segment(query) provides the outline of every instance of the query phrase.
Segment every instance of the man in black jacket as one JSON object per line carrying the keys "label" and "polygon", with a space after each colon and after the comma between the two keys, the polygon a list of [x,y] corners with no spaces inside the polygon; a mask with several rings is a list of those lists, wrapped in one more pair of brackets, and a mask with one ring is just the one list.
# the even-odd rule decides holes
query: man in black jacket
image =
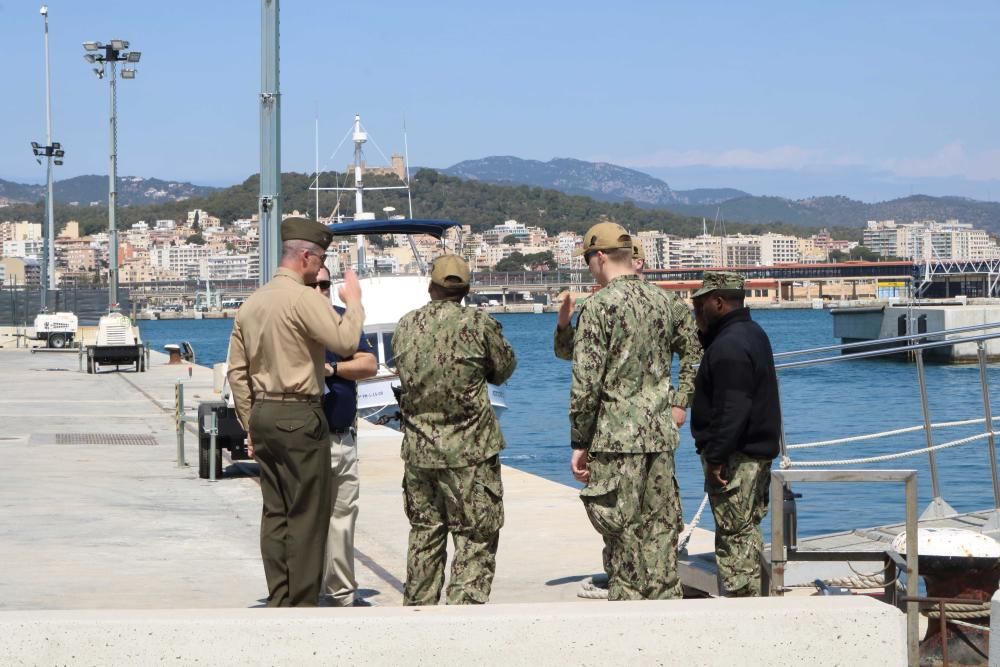
{"label": "man in black jacket", "polygon": [[721,593],[734,597],[758,596],[761,592],[761,572],[760,557],[763,543],[759,525],[767,513],[771,462],[779,451],[781,416],[777,381],[771,345],[764,330],[751,319],[749,311],[744,305],[744,280],[739,274],[728,272],[705,272],[703,286],[693,294],[696,321],[704,350],[704,356],[696,377],[691,419],[691,431],[705,471],[705,483],[716,524],[715,543]]}

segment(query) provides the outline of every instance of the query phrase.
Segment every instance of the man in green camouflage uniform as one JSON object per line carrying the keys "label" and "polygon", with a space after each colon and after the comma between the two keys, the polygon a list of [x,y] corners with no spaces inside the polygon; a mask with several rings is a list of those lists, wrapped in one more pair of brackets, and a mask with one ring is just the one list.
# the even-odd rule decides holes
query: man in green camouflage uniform
{"label": "man in green camouflage uniform", "polygon": [[404,508],[410,523],[404,605],[437,604],[443,587],[447,538],[451,532],[455,547],[447,596],[448,604],[487,603],[494,574],[499,531],[504,521],[499,453],[505,445],[488,396],[487,383],[503,384],[515,369],[515,354],[502,334],[501,325],[487,313],[460,305],[469,288],[470,274],[466,261],[456,255],[445,255],[434,260],[429,290],[432,302],[404,316],[396,327],[393,347],[401,384],[402,443]]}
{"label": "man in green camouflage uniform", "polygon": [[[610,600],[679,598],[681,594],[676,558],[677,540],[681,524],[679,497],[674,468],[674,454],[680,438],[670,407],[674,399],[670,379],[671,356],[676,352],[685,360],[698,353],[696,345],[675,321],[666,292],[639,279],[632,266],[632,239],[622,227],[613,223],[599,223],[587,231],[581,251],[593,276],[603,288],[588,299],[581,308],[573,348],[573,376],[570,401],[571,470],[577,480],[587,483],[580,495],[592,524],[605,540]],[[678,389],[686,396],[692,389],[689,384]]]}
{"label": "man in green camouflage uniform", "polygon": [[705,489],[708,494],[716,525],[715,537],[716,557],[721,594],[733,597],[759,596],[762,591],[761,553],[763,545],[760,525],[768,510],[770,471],[773,458],[778,454],[781,426],[780,403],[772,350],[766,332],[751,319],[749,310],[744,307],[744,279],[740,274],[729,272],[705,272],[703,286],[693,294],[697,324],[705,350],[696,378],[692,408],[691,431],[705,471]]}
{"label": "man in green camouflage uniform", "polygon": [[[671,412],[678,429],[683,425],[686,419],[690,395],[693,390],[696,368],[701,358],[701,349],[694,320],[686,303],[674,291],[668,293],[672,316],[680,335],[686,339],[683,349],[691,351],[685,356],[678,354],[678,389],[671,388],[669,401]],[[572,361],[574,345],[575,329],[571,321],[575,303],[571,296],[567,295],[560,308],[554,338],[554,353],[557,358]],[[633,243],[633,269],[641,279],[645,258],[641,244]],[[605,547],[602,554],[605,573],[610,576],[611,566],[609,538],[605,538]],[[678,531],[683,530],[683,513],[678,495],[676,513],[679,522]]]}

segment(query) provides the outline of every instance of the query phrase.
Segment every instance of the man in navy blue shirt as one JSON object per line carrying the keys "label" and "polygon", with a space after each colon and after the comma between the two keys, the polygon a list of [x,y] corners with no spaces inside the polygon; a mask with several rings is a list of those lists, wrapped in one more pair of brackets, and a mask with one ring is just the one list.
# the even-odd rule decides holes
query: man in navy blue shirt
{"label": "man in navy blue shirt", "polygon": [[[331,515],[327,540],[323,585],[321,589],[322,603],[329,606],[351,606],[358,602],[355,597],[357,587],[354,564],[354,534],[358,514],[359,482],[356,438],[357,380],[373,377],[377,372],[377,359],[376,352],[362,330],[357,352],[345,359],[327,350],[325,368],[327,393],[323,396],[323,407],[329,424],[332,462]],[[324,267],[317,273],[316,282],[308,285],[319,291],[329,300],[331,284],[329,271]]]}

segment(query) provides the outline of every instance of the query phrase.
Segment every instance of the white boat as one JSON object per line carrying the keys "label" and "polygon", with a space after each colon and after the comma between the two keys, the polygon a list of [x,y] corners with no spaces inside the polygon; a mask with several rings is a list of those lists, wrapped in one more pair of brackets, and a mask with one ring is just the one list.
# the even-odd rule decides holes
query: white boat
{"label": "white boat", "polygon": [[[363,194],[365,190],[406,189],[409,194],[409,174],[407,165],[405,185],[370,187],[363,186],[364,163],[362,147],[367,140],[367,134],[361,125],[360,116],[356,114],[352,134],[354,145],[354,185],[349,187],[322,188],[318,186],[319,168],[317,164],[317,180],[311,189],[351,192],[355,195],[355,217],[351,222],[338,221],[328,226],[336,236],[357,236],[359,274],[366,317],[363,331],[377,352],[378,372],[375,377],[358,382],[358,414],[379,424],[398,425],[398,409],[393,387],[400,385],[393,358],[392,337],[396,326],[403,315],[429,302],[427,266],[419,254],[411,236],[425,234],[441,239],[447,230],[460,224],[452,221],[412,219],[412,204],[409,218],[376,220],[373,213],[364,211]],[[366,275],[362,238],[365,234],[403,234],[408,236],[420,274]],[[505,390],[493,385],[487,385],[491,402],[497,412],[506,408]],[[343,305],[337,296],[338,283],[331,290],[331,299],[335,305]]]}

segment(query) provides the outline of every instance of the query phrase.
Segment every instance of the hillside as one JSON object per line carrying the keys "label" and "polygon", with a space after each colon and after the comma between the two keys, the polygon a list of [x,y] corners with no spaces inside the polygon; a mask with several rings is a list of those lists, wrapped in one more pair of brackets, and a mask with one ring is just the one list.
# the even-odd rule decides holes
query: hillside
{"label": "hillside", "polygon": [[777,197],[747,197],[729,200],[715,205],[689,206],[672,205],[670,209],[682,214],[715,218],[717,213],[726,219],[759,224],[778,220],[791,224],[812,227],[863,227],[867,221],[892,219],[901,222],[956,219],[994,233],[1000,233],[1000,203],[979,201],[956,197],[933,197],[922,195],[869,204],[844,197],[821,197],[799,200],[790,200]]}
{"label": "hillside", "polygon": [[443,174],[469,180],[505,185],[525,185],[557,190],[567,194],[587,196],[600,201],[619,202],[630,201],[641,207],[667,207],[678,203],[688,205],[713,204],[733,198],[750,196],[745,192],[731,188],[699,189],[675,192],[666,182],[639,171],[603,162],[590,162],[567,158],[556,158],[546,162],[523,159],[511,156],[492,156],[475,160],[468,160],[438,171]]}
{"label": "hillside", "polygon": [[[683,236],[692,236],[701,232],[701,218],[681,215],[660,209],[641,208],[629,202],[621,203],[603,202],[587,197],[569,195],[555,190],[524,186],[501,186],[451,177],[423,168],[414,176],[412,192],[415,215],[419,217],[451,219],[471,225],[474,231],[480,231],[512,218],[528,225],[545,227],[550,233],[571,229],[581,233],[594,223],[604,219],[614,220],[633,230],[659,230]],[[202,208],[226,222],[249,217],[257,212],[258,179],[256,175],[238,185],[185,201],[121,207],[118,213],[119,225],[124,228],[140,220],[183,219],[191,208]],[[283,211],[312,211],[315,194],[308,189],[313,177],[309,174],[285,173],[282,177]],[[62,204],[56,206],[57,227],[72,219],[79,221],[84,231],[89,233],[107,227],[107,210],[105,206],[69,206]],[[380,213],[384,207],[391,206],[401,213],[407,210],[406,191],[369,192],[365,200],[367,210]],[[727,231],[753,233],[768,231],[806,235],[812,230],[780,223],[767,225],[727,223]],[[42,221],[43,207],[39,204],[1,208],[0,219]],[[336,204],[336,195],[324,191],[320,198],[321,215],[330,216]],[[343,175],[323,173],[319,182],[323,186],[345,183]],[[353,213],[353,195],[341,194],[341,212],[347,217]],[[371,177],[366,182],[370,185],[399,184],[393,177]],[[830,230],[842,238],[860,238],[858,231]]]}
{"label": "hillside", "polygon": [[[123,206],[182,201],[197,197],[206,197],[218,188],[157,179],[130,176],[118,178],[118,203]],[[81,206],[87,206],[92,202],[106,203],[108,198],[108,177],[99,175],[87,175],[54,182],[54,202],[66,204],[74,202]],[[45,197],[45,186],[20,184],[0,179],[0,197],[12,203],[35,203]]]}

